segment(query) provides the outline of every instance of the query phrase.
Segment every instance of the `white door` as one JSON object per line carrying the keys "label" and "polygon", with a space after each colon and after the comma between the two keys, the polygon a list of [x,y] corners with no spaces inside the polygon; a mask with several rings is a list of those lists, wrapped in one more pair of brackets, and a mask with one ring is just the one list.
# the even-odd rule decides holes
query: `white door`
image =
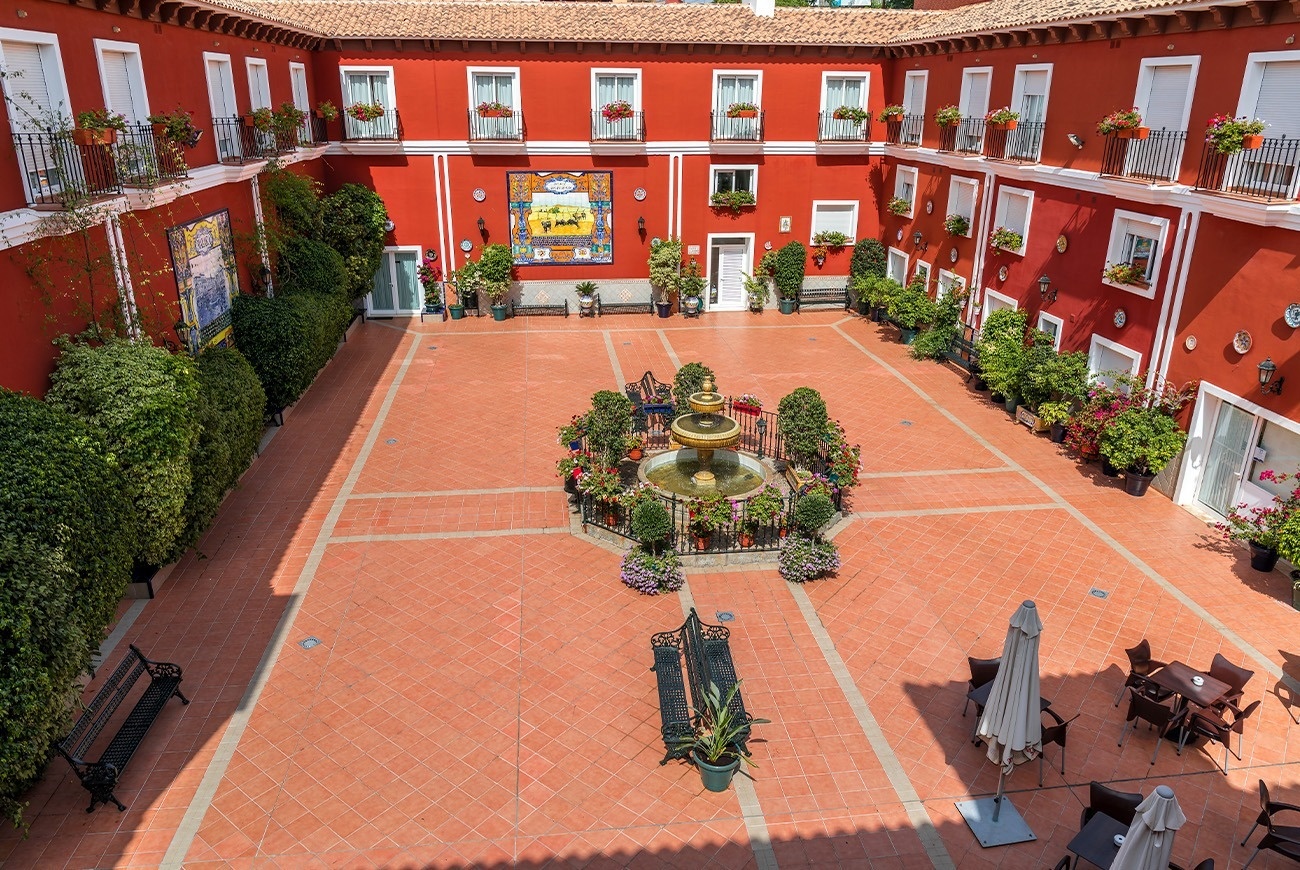
{"label": "white door", "polygon": [[[1268,125],[1264,134],[1270,139],[1294,139],[1300,136],[1300,100],[1295,99],[1300,90],[1300,61],[1264,62],[1255,109],[1246,116],[1262,119]],[[1252,191],[1284,198],[1294,197],[1297,187],[1297,167],[1294,152],[1284,147],[1266,147],[1257,150],[1241,152],[1242,158],[1228,179],[1228,186],[1242,186]]]}
{"label": "white door", "polygon": [[491,140],[510,140],[518,138],[519,123],[518,108],[515,98],[516,89],[514,75],[506,73],[474,74],[474,105],[478,106],[484,103],[499,103],[515,112],[510,117],[482,116],[475,113],[473,120],[477,138]]}
{"label": "white door", "polygon": [[600,113],[605,105],[622,100],[632,106],[634,113],[637,109],[636,96],[636,79],[635,75],[603,74],[596,76],[596,105],[595,134],[592,138],[601,139],[626,140],[636,140],[638,130],[635,117],[612,120],[606,120]]}
{"label": "white door", "polygon": [[1253,442],[1255,419],[1252,415],[1224,401],[1220,406],[1197,496],[1198,501],[1219,515],[1225,515],[1237,502],[1248,449]]}
{"label": "white door", "polygon": [[723,244],[715,246],[717,254],[717,271],[714,282],[718,292],[715,310],[744,310],[749,305],[745,294],[743,273],[747,257],[748,248],[747,244]]}
{"label": "white door", "polygon": [[385,251],[380,266],[374,276],[371,293],[368,302],[368,312],[381,316],[418,313],[423,305],[423,289],[418,280],[417,271],[419,254],[416,250],[406,251]]}
{"label": "white door", "polygon": [[748,118],[730,118],[726,114],[730,106],[737,103],[748,103],[756,105],[757,79],[751,76],[718,76],[717,81],[717,91],[715,97],[716,111],[718,115],[715,126],[718,140],[757,140],[760,122],[758,117]]}
{"label": "white door", "polygon": [[1151,138],[1143,145],[1135,146],[1131,141],[1126,151],[1125,172],[1129,175],[1137,175],[1165,180],[1175,177],[1181,163],[1183,143],[1178,134],[1185,132],[1187,125],[1187,96],[1192,78],[1192,66],[1187,63],[1152,67],[1147,80],[1140,85],[1136,105],[1143,119],[1143,124],[1152,130]]}

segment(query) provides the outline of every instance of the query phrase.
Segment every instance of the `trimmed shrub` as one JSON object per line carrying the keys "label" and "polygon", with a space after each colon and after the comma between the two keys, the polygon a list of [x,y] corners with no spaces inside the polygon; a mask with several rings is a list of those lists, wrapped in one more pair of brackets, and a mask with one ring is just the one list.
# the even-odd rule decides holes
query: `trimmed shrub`
{"label": "trimmed shrub", "polygon": [[319,194],[320,184],[313,179],[282,168],[273,169],[267,168],[261,175],[261,189],[265,199],[272,207],[280,236],[321,239],[323,229],[322,218],[322,204]]}
{"label": "trimmed shrub", "polygon": [[774,278],[778,294],[783,299],[795,299],[802,286],[806,268],[807,252],[805,246],[797,241],[791,241],[778,250]]}
{"label": "trimmed shrub", "polygon": [[786,453],[798,463],[806,467],[818,456],[829,421],[826,404],[817,391],[807,387],[799,387],[781,399],[778,408],[778,429],[783,439]]}
{"label": "trimmed shrub", "polygon": [[642,500],[631,513],[631,529],[636,539],[644,546],[653,552],[668,538],[672,531],[672,519],[667,510],[657,498]]}
{"label": "trimmed shrub", "polygon": [[613,467],[622,459],[627,450],[628,438],[631,434],[633,422],[632,415],[633,407],[630,400],[622,393],[609,390],[601,390],[592,395],[592,408],[586,415],[586,448],[604,466]]}
{"label": "trimmed shrub", "polygon": [[383,201],[374,191],[357,184],[346,184],[322,201],[323,240],[343,256],[349,278],[347,295],[352,299],[361,298],[372,289],[373,276],[381,265],[387,215]]}
{"label": "trimmed shrub", "polygon": [[675,402],[675,414],[679,416],[685,414],[691,413],[688,401],[689,396],[693,393],[701,391],[704,381],[709,378],[713,378],[717,387],[715,375],[711,368],[700,362],[692,362],[684,365],[675,373],[672,392]]}
{"label": "trimmed shrub", "polygon": [[850,263],[850,275],[854,278],[885,278],[887,269],[887,253],[883,243],[873,238],[860,239],[855,245]]}
{"label": "trimmed shrub", "polygon": [[198,388],[192,359],[153,346],[114,339],[98,347],[65,342],[45,401],[83,420],[103,438],[122,471],[128,495],[133,501],[139,526],[136,559],[150,565],[165,564],[184,528],[184,511],[192,480],[189,460],[199,433],[195,410]]}
{"label": "trimmed shrub", "polygon": [[929,328],[919,334],[911,346],[911,355],[917,359],[929,359],[942,360],[961,330],[960,315],[966,300],[966,295],[950,292],[933,304],[934,315]]}
{"label": "trimmed shrub", "polygon": [[0,695],[5,713],[0,718],[0,813],[18,826],[23,806],[18,799],[43,769],[50,746],[66,729],[68,714],[80,690],[78,679],[87,669],[130,579],[136,522],[122,476],[102,440],[85,423],[36,399],[0,390]]}
{"label": "trimmed shrub", "polygon": [[337,295],[347,299],[350,278],[342,256],[327,244],[309,239],[296,237],[284,239],[281,244],[277,264],[276,286],[277,292],[286,293],[308,292],[323,295]]}
{"label": "trimmed shrub", "polygon": [[815,536],[819,530],[829,522],[836,512],[831,500],[824,492],[811,492],[798,500],[793,511],[795,525],[804,531]]}
{"label": "trimmed shrub", "polygon": [[168,561],[173,561],[198,540],[212,522],[224,497],[251,463],[262,434],[266,395],[251,365],[239,351],[232,348],[210,348],[197,358],[198,397],[195,410],[201,431],[190,458],[193,482],[185,507],[185,528]]}
{"label": "trimmed shrub", "polygon": [[351,318],[351,307],[342,297],[300,293],[267,298],[241,295],[234,300],[233,317],[235,341],[252,367],[265,390],[267,409],[283,409],[296,401],[313,381],[317,373],[330,358]]}

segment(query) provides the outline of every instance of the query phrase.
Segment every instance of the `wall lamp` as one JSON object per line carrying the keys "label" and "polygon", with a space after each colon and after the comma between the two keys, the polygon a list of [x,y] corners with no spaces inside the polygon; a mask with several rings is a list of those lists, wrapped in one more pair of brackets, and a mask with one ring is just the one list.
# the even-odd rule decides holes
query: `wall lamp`
{"label": "wall lamp", "polygon": [[1085,141],[1082,137],[1075,133],[1068,133],[1067,137],[1070,143],[1080,150],[1084,147]]}
{"label": "wall lamp", "polygon": [[928,248],[928,243],[924,241],[923,235],[921,231],[918,230],[913,233],[912,238],[915,247],[920,253],[924,253]]}
{"label": "wall lamp", "polygon": [[1261,393],[1278,395],[1281,393],[1285,378],[1278,378],[1274,382],[1274,377],[1277,367],[1269,356],[1257,366]]}
{"label": "wall lamp", "polygon": [[477,227],[480,234],[485,240],[487,237],[487,233],[486,224],[484,218],[480,216],[477,220]]}
{"label": "wall lamp", "polygon": [[1055,302],[1057,298],[1057,289],[1052,287],[1050,279],[1047,275],[1042,275],[1038,281],[1041,296],[1045,303]]}
{"label": "wall lamp", "polygon": [[637,221],[638,231],[640,235],[644,236],[646,232],[646,224],[644,216],[639,216]]}

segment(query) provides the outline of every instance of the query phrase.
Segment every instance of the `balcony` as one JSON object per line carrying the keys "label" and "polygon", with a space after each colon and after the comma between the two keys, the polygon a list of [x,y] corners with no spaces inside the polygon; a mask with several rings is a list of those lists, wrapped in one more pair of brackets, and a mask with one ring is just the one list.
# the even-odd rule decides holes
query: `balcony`
{"label": "balcony", "polygon": [[470,108],[468,112],[469,128],[468,141],[480,143],[522,143],[525,138],[525,126],[522,110],[514,109],[509,116],[480,115],[476,109]]}
{"label": "balcony", "polygon": [[891,145],[916,146],[920,144],[924,122],[924,115],[904,115],[900,117],[895,116],[886,122],[886,142]]}
{"label": "balcony", "polygon": [[1177,179],[1186,142],[1186,131],[1160,130],[1151,130],[1146,139],[1130,138],[1121,138],[1117,135],[1106,136],[1100,175],[1127,178],[1153,183],[1169,182]]}
{"label": "balcony", "polygon": [[755,143],[762,142],[764,138],[764,125],[765,111],[757,110],[753,116],[730,117],[725,110],[711,112],[711,141],[717,143]]}
{"label": "balcony", "polygon": [[114,154],[114,146],[109,144],[77,145],[70,130],[55,133],[33,132],[15,133],[13,137],[15,152],[30,206],[67,207],[78,202],[122,194],[122,186]]}
{"label": "balcony", "polygon": [[151,188],[188,177],[188,166],[184,158],[182,145],[155,131],[154,124],[132,124],[119,134],[113,148],[119,178],[123,185],[134,187]]}
{"label": "balcony", "polygon": [[1300,176],[1300,139],[1265,138],[1260,148],[1228,154],[1219,153],[1210,142],[1205,143],[1195,189],[1230,194],[1266,202],[1291,201],[1297,199],[1297,181]]}
{"label": "balcony", "polygon": [[939,152],[958,153],[969,156],[979,156],[982,152],[985,130],[984,118],[962,117],[957,125],[941,126],[939,130]]}
{"label": "balcony", "polygon": [[644,112],[636,111],[629,117],[613,120],[606,119],[600,110],[592,110],[591,115],[591,143],[621,143],[632,144],[645,142],[644,123]]}
{"label": "balcony", "polygon": [[1045,122],[1028,122],[1018,121],[1015,130],[1001,129],[987,123],[983,145],[983,153],[986,158],[1024,163],[1036,163],[1040,160],[1041,150],[1045,128]]}
{"label": "balcony", "polygon": [[824,111],[819,114],[818,143],[866,143],[870,137],[870,116],[859,122],[848,119],[835,119],[833,111]]}
{"label": "balcony", "polygon": [[341,116],[343,123],[343,141],[367,142],[371,141],[390,142],[400,141],[403,137],[403,131],[398,110],[394,107],[386,109],[383,115],[372,120],[361,121],[343,111]]}
{"label": "balcony", "polygon": [[267,159],[275,154],[277,149],[274,135],[257,130],[252,126],[245,123],[241,116],[212,119],[214,136],[219,162],[226,164],[239,165]]}
{"label": "balcony", "polygon": [[317,116],[313,113],[309,115],[299,133],[299,144],[303,146],[318,146],[327,144],[329,140],[327,123],[325,119]]}

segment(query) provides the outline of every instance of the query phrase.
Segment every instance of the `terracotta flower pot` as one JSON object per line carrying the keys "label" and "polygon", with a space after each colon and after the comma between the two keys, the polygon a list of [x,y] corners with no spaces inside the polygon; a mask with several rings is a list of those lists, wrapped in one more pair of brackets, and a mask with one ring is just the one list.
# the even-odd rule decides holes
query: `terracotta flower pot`
{"label": "terracotta flower pot", "polygon": [[1149,136],[1151,131],[1149,127],[1144,126],[1140,126],[1135,129],[1135,133],[1133,138],[1141,140],[1147,139]]}
{"label": "terracotta flower pot", "polygon": [[1264,136],[1261,134],[1247,134],[1242,136],[1242,150],[1256,150],[1262,147]]}
{"label": "terracotta flower pot", "polygon": [[728,117],[737,118],[755,118],[757,115],[757,110],[738,110],[733,112],[729,113]]}
{"label": "terracotta flower pot", "polygon": [[480,110],[479,113],[480,117],[491,117],[496,118],[505,117],[509,117],[504,110],[496,109],[488,109],[484,110]]}
{"label": "terracotta flower pot", "polygon": [[695,549],[700,550],[706,550],[709,546],[711,542],[712,532],[702,534],[698,533],[692,533]]}
{"label": "terracotta flower pot", "polygon": [[643,452],[641,448],[634,448],[628,451],[628,458],[632,460],[639,460],[643,457]]}
{"label": "terracotta flower pot", "polygon": [[117,131],[111,128],[97,129],[75,128],[72,133],[74,143],[80,146],[101,145],[113,144],[117,138]]}
{"label": "terracotta flower pot", "polygon": [[1018,121],[1015,119],[1003,122],[990,121],[988,125],[990,129],[1011,131],[1016,129],[1018,125]]}
{"label": "terracotta flower pot", "polygon": [[744,548],[752,547],[754,543],[754,534],[750,531],[742,531],[739,535],[740,546]]}

